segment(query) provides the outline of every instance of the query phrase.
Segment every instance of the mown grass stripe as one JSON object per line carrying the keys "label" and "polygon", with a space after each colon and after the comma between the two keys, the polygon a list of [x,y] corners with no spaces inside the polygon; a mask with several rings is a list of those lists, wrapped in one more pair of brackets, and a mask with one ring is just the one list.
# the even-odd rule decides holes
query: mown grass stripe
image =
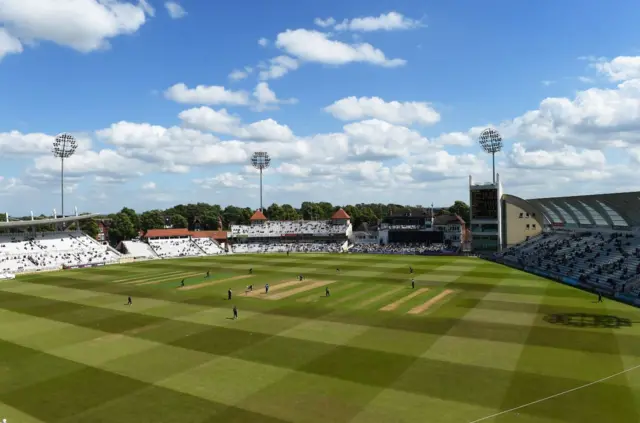
{"label": "mown grass stripe", "polygon": [[408,311],[407,314],[417,315],[425,312],[433,306],[455,292],[454,290],[444,290],[444,291],[435,296],[424,303],[413,308]]}
{"label": "mown grass stripe", "polygon": [[420,288],[413,292],[398,300],[383,307],[378,310],[383,311],[392,311],[398,308],[399,306],[417,296],[429,291],[429,288]]}

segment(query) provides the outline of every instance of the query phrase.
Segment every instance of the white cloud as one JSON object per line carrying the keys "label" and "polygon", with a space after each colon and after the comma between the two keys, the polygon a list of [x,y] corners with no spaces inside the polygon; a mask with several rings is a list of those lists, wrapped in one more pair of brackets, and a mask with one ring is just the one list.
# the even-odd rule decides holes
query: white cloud
{"label": "white cloud", "polygon": [[299,65],[298,61],[288,56],[281,55],[271,59],[268,64],[261,64],[260,66],[263,70],[259,73],[259,77],[261,80],[278,79],[290,72],[298,69]]}
{"label": "white cloud", "polygon": [[337,101],[323,109],[327,112],[339,119],[347,121],[357,120],[369,117],[380,119],[391,123],[402,124],[415,124],[431,125],[440,121],[440,115],[429,103],[421,102],[400,102],[394,101],[388,102],[378,97],[348,97]]}
{"label": "white cloud", "polygon": [[231,91],[222,86],[211,86],[199,85],[194,88],[189,88],[183,83],[178,83],[167,89],[164,94],[166,98],[184,104],[193,104],[216,105],[224,104],[231,105],[249,105],[249,100],[248,94],[244,91]]}
{"label": "white cloud", "polygon": [[519,143],[515,143],[508,157],[514,166],[524,168],[567,169],[583,169],[588,168],[592,170],[602,169],[606,164],[606,158],[603,152],[599,150],[578,150],[573,147],[567,146],[557,151],[546,151],[542,150],[532,151],[527,151],[525,147]]}
{"label": "white cloud", "polygon": [[[171,200],[177,202],[198,201],[201,188],[225,191],[225,203],[246,205],[257,184],[255,170],[247,168],[252,152],[266,150],[274,159],[265,186],[271,201],[297,203],[303,200],[328,200],[333,202],[378,201],[414,202],[416,195],[426,197],[422,203],[444,203],[465,197],[466,178],[471,173],[477,181],[490,181],[490,157],[482,152],[476,141],[484,126],[461,128],[429,138],[409,125],[436,123],[439,116],[429,103],[388,101],[373,97],[347,97],[329,106],[327,111],[345,121],[343,128],[332,132],[296,134],[292,128],[303,131],[306,125],[290,126],[270,118],[247,123],[238,115],[224,108],[196,107],[185,110],[178,115],[184,127],[122,121],[91,134],[102,142],[97,150],[92,149],[90,135],[78,134],[82,147],[67,163],[67,188],[77,190],[76,199],[89,184],[99,184],[98,191],[125,185],[139,194],[144,183],[159,173],[174,173],[176,184],[182,188]],[[531,110],[510,120],[486,125],[498,128],[505,140],[504,151],[496,155],[497,167],[509,192],[524,197],[587,193],[640,188],[636,175],[640,157],[640,79],[630,79],[608,88],[592,88],[578,92],[571,98],[549,97]],[[53,135],[12,131],[0,134],[0,156],[23,160],[27,156],[36,156],[33,166],[20,178],[40,188],[44,196],[54,192],[58,183],[59,161],[49,156]],[[255,93],[246,93],[246,105],[268,104],[277,105],[281,102],[267,83],[256,86]],[[192,183],[192,177],[183,174],[198,168],[211,174]],[[144,205],[154,191],[130,199]],[[10,195],[6,194],[7,204],[16,203]],[[627,69],[623,74],[633,76]]]}
{"label": "white cloud", "polygon": [[327,28],[332,26],[336,24],[336,20],[334,18],[330,17],[326,19],[317,18],[315,19],[314,20],[315,25],[319,26],[323,28]]}
{"label": "white cloud", "polygon": [[592,88],[577,93],[574,99],[549,97],[543,100],[537,110],[530,111],[510,121],[502,123],[499,128],[506,139],[522,140],[549,148],[560,148],[566,145],[592,149],[640,143],[640,79],[632,79],[621,83],[615,88],[610,89]]}
{"label": "white cloud", "polygon": [[280,124],[272,119],[261,120],[247,125],[243,125],[239,117],[230,114],[224,109],[217,111],[207,107],[201,107],[186,110],[180,113],[179,117],[186,126],[204,131],[209,131],[227,135],[231,135],[243,139],[248,139],[256,141],[291,141],[294,137],[293,133],[288,126]]}
{"label": "white cloud", "polygon": [[0,28],[0,60],[5,56],[9,54],[15,54],[23,52],[23,46],[21,42],[16,38],[10,35],[4,28]]}
{"label": "white cloud", "polygon": [[594,79],[590,77],[583,76],[579,76],[578,79],[580,82],[585,83],[593,83],[594,81]]}
{"label": "white cloud", "polygon": [[388,59],[382,51],[367,43],[349,44],[335,40],[331,40],[327,34],[317,31],[302,29],[284,31],[277,36],[276,45],[291,55],[305,61],[334,65],[342,65],[355,62],[363,62],[386,67],[395,67],[404,65],[406,61],[402,59]]}
{"label": "white cloud", "polygon": [[[51,152],[55,136],[42,133],[33,133],[25,134],[18,131],[10,131],[12,132],[0,133],[0,156],[4,156],[39,155],[51,155]],[[83,151],[90,150],[92,145],[90,138],[84,134],[76,134],[75,137],[78,143],[77,151],[78,153]]]}
{"label": "white cloud", "polygon": [[335,30],[342,31],[346,30],[366,32],[379,31],[386,31],[407,30],[422,27],[423,25],[420,21],[405,17],[405,16],[397,12],[391,12],[375,17],[366,17],[343,20],[340,24],[335,25]]}
{"label": "white cloud", "polygon": [[[0,196],[10,196],[18,194],[25,191],[34,189],[24,184],[20,179],[13,177],[8,177],[0,176]],[[0,213],[4,213],[4,210]]]}
{"label": "white cloud", "polygon": [[155,190],[157,187],[155,183],[156,182],[150,182],[144,183],[141,188],[144,190]]}
{"label": "white cloud", "polygon": [[[95,175],[100,177],[113,178],[124,180],[142,175],[145,170],[150,170],[148,164],[138,159],[126,157],[116,151],[108,149],[104,149],[99,151],[86,151],[75,155],[65,160],[65,177],[68,182],[73,182],[66,176],[75,177],[81,177],[87,175]],[[34,166],[31,172],[42,182],[51,182],[50,176],[55,176],[59,175],[60,169],[60,160],[50,156],[41,156],[34,159]],[[98,179],[98,183],[105,181]]]}
{"label": "white cloud", "polygon": [[187,13],[181,5],[173,1],[169,1],[165,2],[165,8],[166,8],[169,15],[172,19],[179,19],[184,17],[188,14]]}
{"label": "white cloud", "polygon": [[263,47],[265,47],[269,44],[269,40],[263,37],[258,40],[258,44]]}
{"label": "white cloud", "polygon": [[213,132],[223,134],[234,134],[241,126],[241,119],[237,116],[229,114],[226,109],[217,110],[202,106],[204,107],[194,108],[180,112],[178,116],[186,126],[200,130]]}
{"label": "white cloud", "polygon": [[200,179],[194,179],[193,182],[201,187],[205,189],[226,188],[242,189],[258,187],[255,183],[250,182],[244,175],[229,172],[225,172],[215,176],[215,177]]}
{"label": "white cloud", "polygon": [[277,103],[278,100],[275,93],[271,90],[266,82],[262,82],[256,85],[253,95],[257,100],[261,104]]}
{"label": "white cloud", "polygon": [[452,145],[453,146],[472,146],[475,140],[470,133],[456,132],[452,132],[443,134],[433,139],[434,144],[440,146]]}
{"label": "white cloud", "polygon": [[540,82],[542,83],[541,84],[545,86],[549,86],[555,84],[556,82],[557,81],[549,80],[544,80]]}
{"label": "white cloud", "polygon": [[[108,128],[96,132],[96,136],[108,144],[115,146],[118,153],[128,158],[136,159],[149,164],[153,171],[176,173],[186,173],[194,166],[199,166],[219,164],[240,163],[246,162],[249,157],[248,147],[243,143],[236,141],[223,141],[212,135],[195,130],[176,127],[167,128],[156,125],[132,123],[123,121],[112,125]],[[134,169],[144,169],[139,167]]]}
{"label": "white cloud", "polygon": [[593,65],[599,73],[603,74],[611,80],[616,82],[634,79],[640,79],[640,56],[619,56],[610,61],[597,60]]}
{"label": "white cloud", "polygon": [[364,158],[369,159],[384,159],[398,157],[407,157],[414,153],[427,148],[429,141],[419,133],[402,126],[397,126],[381,120],[373,119],[349,124],[344,126],[344,132],[347,136],[349,140],[350,150],[353,159],[360,160]]}
{"label": "white cloud", "polygon": [[236,69],[231,72],[228,77],[233,81],[237,81],[245,79],[253,72],[253,68],[247,66],[242,70]]}
{"label": "white cloud", "polygon": [[53,1],[31,0],[2,0],[0,7],[0,22],[4,27],[4,36],[0,36],[0,49],[6,49],[7,33],[13,38],[11,51],[15,53],[22,51],[17,47],[16,39],[27,45],[32,45],[40,41],[48,41],[83,52],[88,52],[109,47],[109,39],[122,35],[128,35],[137,32],[146,21],[148,16],[153,16],[153,8],[143,0],[137,4],[116,0],[103,1],[95,0],[59,0]]}
{"label": "white cloud", "polygon": [[297,164],[287,163],[283,163],[277,168],[274,170],[278,173],[286,176],[290,176],[298,178],[305,178],[311,176],[311,169],[307,167],[303,167]]}
{"label": "white cloud", "polygon": [[294,98],[282,100],[283,99],[278,99],[274,91],[271,90],[267,82],[259,82],[255,88],[253,95],[257,102],[257,103],[254,107],[257,111],[261,111],[269,109],[276,108],[278,104],[293,104],[297,103],[297,99]]}

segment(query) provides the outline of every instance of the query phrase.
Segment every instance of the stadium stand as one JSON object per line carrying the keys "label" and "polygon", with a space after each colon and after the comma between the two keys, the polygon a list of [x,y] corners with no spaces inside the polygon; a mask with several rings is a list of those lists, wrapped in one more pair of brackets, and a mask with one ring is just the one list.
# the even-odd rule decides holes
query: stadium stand
{"label": "stadium stand", "polygon": [[425,243],[415,244],[398,243],[386,244],[369,244],[355,244],[350,250],[350,252],[357,253],[395,254],[420,255],[425,255],[443,253],[451,253],[454,251],[448,251],[443,243],[423,244]]}
{"label": "stadium stand", "polygon": [[122,241],[121,248],[124,254],[128,256],[132,257],[136,259],[151,259],[159,257],[153,249],[148,243],[139,241]]}
{"label": "stadium stand", "polygon": [[196,245],[198,247],[203,251],[205,255],[214,255],[223,254],[224,252],[220,245],[211,238],[192,238],[192,240]]}
{"label": "stadium stand", "polygon": [[592,285],[596,288],[608,288],[617,292],[625,290],[625,285],[640,275],[640,238],[632,233],[623,233],[617,232],[607,233],[587,231],[589,232],[566,232],[544,233],[517,246],[510,248],[500,255],[505,261],[515,263],[523,267],[535,268],[561,275]]}
{"label": "stadium stand", "polygon": [[190,238],[186,238],[182,239],[157,239],[149,240],[149,244],[158,256],[163,258],[176,257],[184,257],[205,255],[204,251],[197,246]]}
{"label": "stadium stand", "polygon": [[260,210],[256,210],[250,220],[251,225],[232,225],[229,237],[232,242],[230,252],[236,254],[241,253],[312,252],[344,252],[348,250],[349,246],[348,238],[353,234],[349,216],[343,209],[339,209],[333,215],[330,221],[269,221]]}
{"label": "stadium stand", "polygon": [[4,273],[18,273],[41,270],[53,270],[65,267],[76,267],[96,265],[101,265],[118,262],[120,256],[108,247],[100,244],[81,232],[46,232],[31,234],[10,234],[0,236],[0,270]]}
{"label": "stadium stand", "polygon": [[256,225],[234,225],[231,229],[231,233],[233,237],[243,236],[251,238],[280,237],[291,235],[306,234],[317,236],[339,234],[346,234],[349,224],[347,223],[333,224],[332,222],[318,221],[267,221],[262,224]]}

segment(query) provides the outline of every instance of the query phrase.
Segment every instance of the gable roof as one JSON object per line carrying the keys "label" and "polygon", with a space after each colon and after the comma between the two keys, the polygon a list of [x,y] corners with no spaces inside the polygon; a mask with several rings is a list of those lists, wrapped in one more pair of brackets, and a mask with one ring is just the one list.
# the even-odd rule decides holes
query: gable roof
{"label": "gable roof", "polygon": [[186,236],[190,235],[188,228],[176,228],[174,229],[151,229],[146,232],[145,236],[148,238],[161,237],[182,236]]}
{"label": "gable roof", "polygon": [[250,221],[264,221],[268,220],[264,214],[263,214],[262,210],[258,209],[254,212],[254,213],[250,219]]}
{"label": "gable roof", "polygon": [[341,208],[335,212],[332,216],[331,219],[350,219],[350,216],[342,209],[344,208]]}
{"label": "gable roof", "polygon": [[189,234],[194,238],[207,238],[220,239],[222,240],[227,238],[227,232],[225,231],[193,231]]}

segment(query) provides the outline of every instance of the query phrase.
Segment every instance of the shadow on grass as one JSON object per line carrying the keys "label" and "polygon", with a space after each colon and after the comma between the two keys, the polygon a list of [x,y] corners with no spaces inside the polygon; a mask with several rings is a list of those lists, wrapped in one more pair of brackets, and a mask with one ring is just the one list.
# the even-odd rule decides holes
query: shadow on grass
{"label": "shadow on grass", "polygon": [[551,314],[547,315],[543,318],[547,323],[574,327],[589,328],[618,329],[624,327],[632,327],[632,322],[630,319],[617,317],[612,315],[604,315],[585,313],[562,313],[558,314]]}

